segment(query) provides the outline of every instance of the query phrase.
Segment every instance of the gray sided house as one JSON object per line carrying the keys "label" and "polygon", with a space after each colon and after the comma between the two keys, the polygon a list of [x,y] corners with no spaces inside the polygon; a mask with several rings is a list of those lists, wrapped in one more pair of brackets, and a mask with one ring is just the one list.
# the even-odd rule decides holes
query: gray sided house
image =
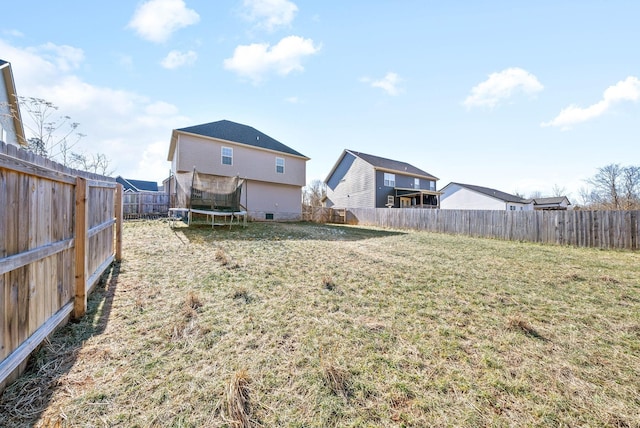
{"label": "gray sided house", "polygon": [[435,190],[438,178],[408,163],[367,154],[351,150],[344,150],[325,180],[326,188],[325,206],[339,208],[439,208],[439,192]]}
{"label": "gray sided house", "polygon": [[17,94],[12,72],[11,63],[0,59],[0,141],[10,144],[21,146],[27,145],[20,113]]}
{"label": "gray sided house", "polygon": [[[173,174],[191,173],[194,169],[200,173],[223,177],[238,177],[243,180],[240,204],[247,210],[249,218],[253,220],[300,220],[302,216],[302,188],[306,182],[306,162],[310,159],[297,151],[252,127],[226,120],[214,122],[173,130],[168,157]],[[167,183],[173,193],[176,188],[175,184]]]}

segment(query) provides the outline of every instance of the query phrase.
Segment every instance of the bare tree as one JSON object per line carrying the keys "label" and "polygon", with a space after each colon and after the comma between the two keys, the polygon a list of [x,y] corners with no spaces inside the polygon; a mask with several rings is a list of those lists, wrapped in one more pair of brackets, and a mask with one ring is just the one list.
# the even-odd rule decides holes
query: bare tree
{"label": "bare tree", "polygon": [[77,131],[80,124],[71,120],[69,116],[64,115],[58,116],[59,107],[42,98],[30,97],[19,97],[20,104],[23,117],[28,117],[28,121],[22,122],[31,135],[27,140],[29,150],[40,156],[53,160],[67,166],[102,175],[112,175],[114,170],[110,168],[111,161],[105,154],[99,153],[89,155],[71,150],[85,135]]}
{"label": "bare tree", "polygon": [[86,171],[107,176],[114,174],[114,170],[109,168],[111,162],[106,155],[100,153],[88,155],[76,153],[71,153],[70,160],[71,166]]}
{"label": "bare tree", "polygon": [[323,183],[319,180],[312,180],[303,190],[303,204],[308,206],[321,207],[323,202],[323,199],[326,194],[326,189]]}
{"label": "bare tree", "polygon": [[598,169],[598,173],[586,182],[592,186],[590,189],[582,189],[581,194],[586,205],[592,208],[623,210],[640,209],[640,166],[622,166],[619,164],[611,164]]}
{"label": "bare tree", "polygon": [[623,202],[623,208],[627,210],[637,208],[640,204],[640,167],[636,166],[628,166],[623,168],[621,180],[621,190]]}
{"label": "bare tree", "polygon": [[611,164],[598,169],[598,173],[587,182],[593,186],[593,192],[597,197],[596,204],[601,204],[603,208],[616,209],[620,209],[621,207],[619,192],[620,194],[620,183],[623,173],[623,168],[618,164]]}
{"label": "bare tree", "polygon": [[77,132],[80,123],[72,121],[70,117],[65,115],[57,116],[58,107],[52,103],[41,98],[31,97],[19,97],[19,101],[23,115],[29,120],[23,120],[23,125],[31,136],[27,140],[29,148],[32,152],[67,165],[70,158],[71,149],[86,135]]}
{"label": "bare tree", "polygon": [[584,186],[579,189],[578,193],[581,200],[581,206],[584,207],[588,207],[592,205],[594,201],[594,196],[592,190],[587,187]]}
{"label": "bare tree", "polygon": [[552,195],[553,197],[557,197],[566,196],[567,194],[566,188],[564,187],[562,187],[556,184],[554,184],[552,188]]}
{"label": "bare tree", "polygon": [[529,194],[529,198],[527,199],[535,199],[543,197],[541,191],[537,190],[538,191],[533,191]]}

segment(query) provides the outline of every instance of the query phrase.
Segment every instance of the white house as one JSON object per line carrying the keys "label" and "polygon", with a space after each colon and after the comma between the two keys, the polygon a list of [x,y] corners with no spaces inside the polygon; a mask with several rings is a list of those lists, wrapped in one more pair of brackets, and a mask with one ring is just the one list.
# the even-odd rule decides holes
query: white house
{"label": "white house", "polygon": [[484,210],[500,210],[521,211],[544,210],[565,210],[570,209],[571,204],[566,196],[541,198],[527,199],[491,188],[473,185],[451,182],[440,191],[442,192],[440,205],[441,209]]}
{"label": "white house", "polygon": [[441,209],[493,210],[529,211],[534,209],[533,205],[530,199],[525,199],[518,196],[490,188],[473,185],[451,182],[441,189],[441,193],[440,205]]}

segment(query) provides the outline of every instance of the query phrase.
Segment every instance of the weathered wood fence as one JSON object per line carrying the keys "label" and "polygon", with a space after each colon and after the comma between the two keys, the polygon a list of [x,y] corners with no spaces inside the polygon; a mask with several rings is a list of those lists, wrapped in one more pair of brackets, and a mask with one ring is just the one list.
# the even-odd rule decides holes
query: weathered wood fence
{"label": "weathered wood fence", "polygon": [[346,223],[405,229],[415,229],[429,231],[500,239],[608,249],[620,249],[637,250],[640,244],[640,211],[596,211],[578,210],[556,211],[504,211],[470,210],[395,209],[382,208],[378,209],[347,209]]}
{"label": "weathered wood fence", "polygon": [[125,219],[148,218],[154,218],[167,216],[169,208],[169,194],[160,192],[125,192],[123,195],[123,214]]}
{"label": "weathered wood fence", "polygon": [[303,221],[307,221],[321,223],[345,223],[346,215],[346,209],[337,209],[302,205],[302,217]]}
{"label": "weathered wood fence", "polygon": [[69,169],[11,145],[0,144],[0,391],[23,371],[28,357],[45,338],[72,316],[77,319],[85,314],[88,294],[112,262],[121,258],[122,238],[122,187],[111,178]]}

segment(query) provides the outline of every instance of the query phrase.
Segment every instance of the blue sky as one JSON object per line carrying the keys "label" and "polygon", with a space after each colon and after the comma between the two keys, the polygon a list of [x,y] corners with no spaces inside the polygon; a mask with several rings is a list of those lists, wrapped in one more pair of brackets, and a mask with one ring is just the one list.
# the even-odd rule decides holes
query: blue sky
{"label": "blue sky", "polygon": [[24,0],[3,5],[0,35],[0,58],[11,62],[19,95],[45,98],[81,124],[79,130],[86,135],[74,150],[87,153],[104,152],[111,160],[115,173],[129,178],[160,181],[170,173],[167,153],[172,129],[226,119],[254,127],[311,158],[307,165],[307,181],[325,178],[344,148],[408,162],[440,178],[438,189],[452,181],[491,187],[508,192],[550,194],[554,186],[564,188],[575,201],[588,179],[606,164],[640,165],[640,1],[406,1],[172,0],[97,2]]}

